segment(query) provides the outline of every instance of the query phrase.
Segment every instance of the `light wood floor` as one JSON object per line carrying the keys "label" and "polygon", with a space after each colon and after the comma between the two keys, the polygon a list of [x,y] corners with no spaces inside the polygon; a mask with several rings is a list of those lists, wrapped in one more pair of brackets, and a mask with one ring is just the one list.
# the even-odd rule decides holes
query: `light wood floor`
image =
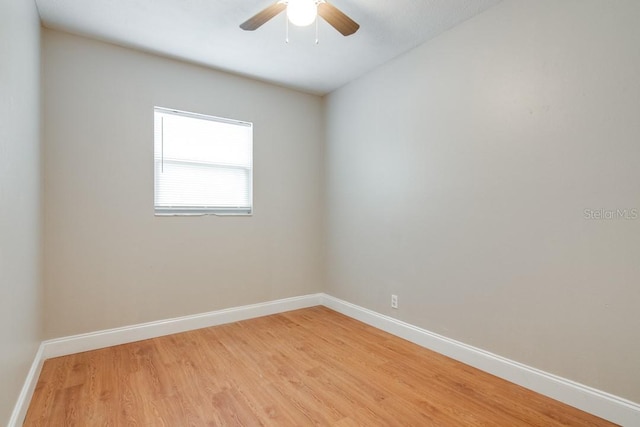
{"label": "light wood floor", "polygon": [[335,426],[459,426],[515,426],[522,425],[545,426],[604,426],[612,424],[375,329],[323,307],[316,307],[266,317],[46,360],[26,418],[26,426],[236,426],[306,426],[310,425]]}

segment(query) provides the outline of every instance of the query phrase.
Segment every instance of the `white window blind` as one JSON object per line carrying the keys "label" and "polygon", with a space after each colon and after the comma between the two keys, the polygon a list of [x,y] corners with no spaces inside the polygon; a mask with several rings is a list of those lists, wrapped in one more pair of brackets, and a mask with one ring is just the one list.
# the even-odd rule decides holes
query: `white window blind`
{"label": "white window blind", "polygon": [[252,161],[253,129],[250,123],[155,107],[154,114],[155,211],[157,215],[240,214],[252,214]]}

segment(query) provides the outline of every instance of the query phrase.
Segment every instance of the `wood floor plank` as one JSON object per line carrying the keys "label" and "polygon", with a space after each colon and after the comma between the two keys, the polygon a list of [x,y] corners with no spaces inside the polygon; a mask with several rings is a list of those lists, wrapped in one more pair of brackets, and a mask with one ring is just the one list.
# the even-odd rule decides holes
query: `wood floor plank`
{"label": "wood floor plank", "polygon": [[24,426],[308,426],[478,426],[609,426],[613,424],[386,333],[323,307],[313,307],[300,310],[47,360],[44,365],[25,420]]}

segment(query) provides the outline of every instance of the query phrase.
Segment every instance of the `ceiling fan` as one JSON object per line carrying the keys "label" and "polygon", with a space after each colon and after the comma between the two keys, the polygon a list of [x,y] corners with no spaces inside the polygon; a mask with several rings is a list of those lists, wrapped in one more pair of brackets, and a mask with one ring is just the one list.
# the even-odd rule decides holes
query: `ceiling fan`
{"label": "ceiling fan", "polygon": [[360,28],[358,24],[337,8],[323,0],[280,0],[261,11],[240,25],[243,30],[251,31],[255,30],[286,9],[288,21],[297,26],[306,26],[311,24],[316,20],[317,14],[321,17],[343,35],[348,36],[356,32]]}

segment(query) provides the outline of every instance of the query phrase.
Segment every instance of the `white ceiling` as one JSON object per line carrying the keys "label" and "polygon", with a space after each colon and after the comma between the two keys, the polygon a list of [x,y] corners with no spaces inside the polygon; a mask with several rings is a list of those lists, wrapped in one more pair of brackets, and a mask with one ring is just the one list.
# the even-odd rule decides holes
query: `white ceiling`
{"label": "white ceiling", "polygon": [[501,0],[328,0],[360,24],[359,32],[345,38],[322,20],[319,26],[319,44],[315,45],[315,26],[303,28],[290,26],[289,43],[285,43],[285,13],[281,14],[254,32],[242,31],[238,25],[277,0],[35,0],[45,26],[212,67],[316,94],[324,94],[334,90],[396,56],[489,8]]}

